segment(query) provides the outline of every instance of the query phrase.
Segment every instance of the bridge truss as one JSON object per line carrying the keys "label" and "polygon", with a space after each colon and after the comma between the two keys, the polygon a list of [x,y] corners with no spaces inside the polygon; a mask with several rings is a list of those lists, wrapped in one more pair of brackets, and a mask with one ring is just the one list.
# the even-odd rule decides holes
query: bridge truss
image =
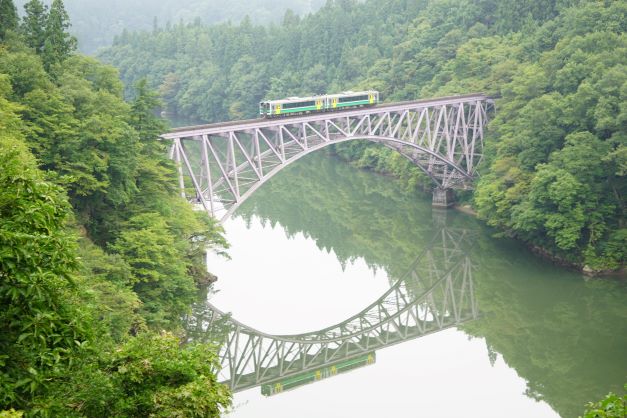
{"label": "bridge truss", "polygon": [[191,340],[207,340],[217,342],[221,346],[219,354],[222,369],[219,375],[221,381],[229,386],[235,392],[293,377],[305,372],[319,370],[338,362],[366,355],[379,349],[440,331],[477,318],[478,314],[473,287],[472,273],[475,267],[465,251],[469,232],[464,230],[441,229],[427,250],[417,258],[407,273],[376,301],[359,313],[338,324],[319,331],[297,335],[269,335],[242,324],[211,305],[199,315],[188,318],[188,334]]}
{"label": "bridge truss", "polygon": [[445,192],[452,189],[469,189],[476,175],[476,169],[483,156],[484,130],[494,101],[481,93],[437,99],[388,104],[339,112],[318,113],[286,118],[253,120],[184,128],[166,134],[161,137],[172,142],[170,155],[177,163],[180,189],[183,197],[199,205],[222,222],[246,199],[264,183],[282,169],[305,155],[332,144],[359,139],[379,143],[398,152],[422,170],[435,183],[434,204],[441,200],[446,205]]}

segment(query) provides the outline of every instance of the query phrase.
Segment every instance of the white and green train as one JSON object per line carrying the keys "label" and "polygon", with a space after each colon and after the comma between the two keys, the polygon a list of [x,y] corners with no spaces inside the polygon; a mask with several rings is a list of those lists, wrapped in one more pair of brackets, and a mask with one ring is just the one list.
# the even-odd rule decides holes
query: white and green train
{"label": "white and green train", "polygon": [[379,91],[368,90],[370,91],[352,92],[345,92],[338,94],[321,95],[308,97],[291,97],[286,99],[263,101],[259,103],[259,108],[260,116],[269,118],[302,114],[316,112],[324,112],[356,107],[371,106],[379,103]]}

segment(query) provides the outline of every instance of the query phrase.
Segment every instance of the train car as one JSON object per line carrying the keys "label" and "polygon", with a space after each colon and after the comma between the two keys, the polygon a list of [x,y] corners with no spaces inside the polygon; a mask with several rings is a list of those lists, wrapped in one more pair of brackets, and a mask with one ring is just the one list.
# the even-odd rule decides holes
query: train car
{"label": "train car", "polygon": [[261,386],[261,394],[265,396],[272,396],[308,384],[341,374],[357,368],[374,364],[376,361],[376,352],[370,352],[357,357],[335,363],[335,364],[308,371],[295,376],[278,380]]}
{"label": "train car", "polygon": [[266,101],[260,102],[260,115],[264,117],[284,116],[314,112],[324,110],[325,104],[325,96],[313,96],[309,97],[291,97],[286,99]]}
{"label": "train car", "polygon": [[375,105],[379,102],[379,91],[370,90],[369,91],[353,92],[350,91],[337,94],[305,97],[291,97],[286,99],[263,101],[259,103],[259,115],[267,118],[276,117],[291,116],[314,112],[332,111],[350,108]]}
{"label": "train car", "polygon": [[369,91],[354,92],[350,91],[336,94],[327,95],[327,109],[333,110],[351,107],[359,107],[377,104],[379,101],[379,95],[378,91],[369,90]]}

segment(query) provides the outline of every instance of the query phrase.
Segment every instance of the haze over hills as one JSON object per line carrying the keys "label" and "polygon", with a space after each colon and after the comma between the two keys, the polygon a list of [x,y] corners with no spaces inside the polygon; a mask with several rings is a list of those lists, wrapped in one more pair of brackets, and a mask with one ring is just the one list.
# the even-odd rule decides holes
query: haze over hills
{"label": "haze over hills", "polygon": [[[0,418],[35,416],[84,417],[217,417],[232,405],[246,404],[218,381],[220,336],[202,338],[186,335],[182,318],[190,318],[204,332],[207,297],[217,276],[240,285],[229,306],[246,305],[252,316],[300,321],[295,312],[346,319],[343,295],[353,298],[352,289],[382,292],[427,246],[433,255],[426,263],[428,277],[451,277],[452,270],[435,271],[437,258],[456,252],[464,257],[464,277],[476,296],[478,320],[464,328],[474,341],[436,341],[429,352],[449,355],[441,364],[416,346],[395,357],[396,365],[374,378],[359,377],[326,389],[348,415],[365,417],[426,415],[432,417],[464,416],[573,417],[588,408],[622,402],[626,356],[626,280],[590,279],[535,258],[526,247],[587,274],[625,274],[627,248],[627,1],[567,0],[224,0],[112,0],[29,0],[28,18],[19,22],[14,2],[23,10],[24,0],[0,0],[0,405]],[[478,155],[484,156],[473,190],[457,191],[458,203],[472,206],[479,220],[431,209],[429,192],[435,185],[424,169],[391,148],[356,139],[396,140],[437,120],[433,133],[456,139],[481,126],[478,111],[462,125],[450,123],[446,108],[415,118],[379,118],[379,127],[393,125],[398,138],[346,136],[313,159],[299,161],[262,186],[243,214],[243,228],[226,234],[217,220],[193,208],[180,194],[195,199],[198,182],[179,171],[168,150],[196,150],[185,166],[206,162],[202,185],[226,202],[221,189],[233,189],[236,203],[242,196],[238,183],[262,181],[267,160],[280,170],[294,160],[268,158],[277,148],[265,137],[263,151],[249,134],[249,150],[234,136],[203,138],[208,147],[164,141],[161,135],[170,128],[160,114],[185,120],[216,122],[256,117],[262,99],[373,89],[387,102],[479,92],[495,97],[496,112],[485,111],[489,124]],[[303,411],[327,417],[331,403],[325,396],[302,390],[292,412],[271,400],[253,416],[301,416]],[[205,253],[226,255],[242,269],[228,278]],[[476,221],[489,226],[464,254],[456,231],[476,235]],[[418,381],[425,382],[430,408],[414,400]],[[375,265],[393,272],[367,290]],[[365,268],[354,283],[344,280],[354,260]],[[454,167],[448,141],[443,141],[439,161]],[[430,234],[452,232],[442,245],[430,244]],[[97,54],[98,59],[77,52],[69,24],[84,50]],[[263,166],[249,177],[241,168],[255,160]],[[238,255],[237,237],[255,244]],[[407,314],[417,318],[434,305],[430,302]],[[460,306],[446,305],[439,313],[452,317]],[[293,356],[289,343],[269,347]],[[435,378],[426,378],[422,359],[427,359]],[[516,405],[540,407],[545,415],[528,412]],[[348,169],[344,162],[385,176]],[[208,152],[227,164],[209,164]],[[278,270],[285,265],[294,268],[281,279]],[[404,389],[407,408],[396,402]],[[451,414],[450,397],[462,411]],[[274,297],[277,315],[266,312]],[[315,343],[331,346],[327,334]],[[298,362],[269,355],[269,361]],[[322,259],[338,269],[325,270]],[[607,417],[625,418],[622,410]],[[413,322],[394,327],[409,330]]]}
{"label": "haze over hills", "polygon": [[[163,27],[171,23],[200,21],[204,23],[217,23],[231,21],[235,23],[241,21],[245,16],[249,16],[253,22],[262,24],[281,21],[287,9],[290,9],[300,16],[318,10],[326,0],[231,0],[227,1],[213,0],[111,0],[106,2],[94,0],[65,0],[65,5],[71,18],[72,26],[70,30],[78,39],[81,52],[91,54],[101,47],[110,45],[114,37],[124,31],[149,30],[156,25]],[[24,6],[28,0],[16,0],[15,4],[21,14]],[[50,0],[44,2],[50,5]]]}

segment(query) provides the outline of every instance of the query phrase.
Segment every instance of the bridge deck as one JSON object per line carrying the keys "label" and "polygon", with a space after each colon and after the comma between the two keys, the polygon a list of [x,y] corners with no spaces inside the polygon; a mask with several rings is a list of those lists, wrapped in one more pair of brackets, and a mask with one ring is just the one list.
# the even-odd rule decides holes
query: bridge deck
{"label": "bridge deck", "polygon": [[226,127],[230,130],[240,130],[267,127],[283,123],[288,119],[292,124],[300,121],[305,122],[328,119],[330,114],[341,114],[344,116],[350,116],[368,113],[373,113],[377,110],[399,110],[418,105],[426,106],[443,105],[478,100],[484,100],[489,97],[482,93],[473,93],[471,94],[445,97],[441,98],[389,103],[384,103],[369,107],[329,112],[313,113],[301,116],[293,117],[283,117],[264,119],[260,118],[254,119],[224,122],[202,125],[182,127],[171,130],[169,133],[162,135],[162,139],[169,139],[182,138],[200,135],[210,135],[224,132]]}

